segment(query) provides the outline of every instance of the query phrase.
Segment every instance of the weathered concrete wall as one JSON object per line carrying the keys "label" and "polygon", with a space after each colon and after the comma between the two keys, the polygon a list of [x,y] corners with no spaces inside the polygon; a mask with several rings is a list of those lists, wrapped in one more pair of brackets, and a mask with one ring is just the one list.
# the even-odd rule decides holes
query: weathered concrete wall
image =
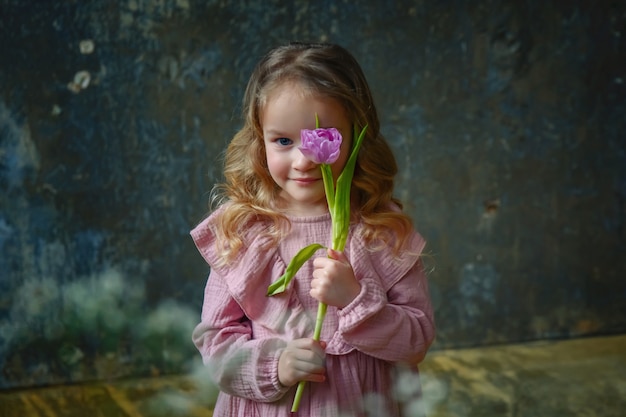
{"label": "weathered concrete wall", "polygon": [[342,2],[232,2],[189,0],[160,0],[28,2],[1,0],[0,41],[0,388],[109,377],[180,372],[197,359],[188,335],[198,316],[207,270],[188,237],[188,231],[205,213],[208,193],[219,172],[219,153],[238,126],[238,107],[245,83],[256,61],[268,48],[292,39],[339,42],[355,53],[369,78],[381,113],[384,131],[398,156],[401,170],[397,191],[427,239],[432,288],[439,328],[438,348],[624,332],[626,328],[626,141],[626,7],[622,2],[478,1],[431,2],[403,1],[359,5]]}

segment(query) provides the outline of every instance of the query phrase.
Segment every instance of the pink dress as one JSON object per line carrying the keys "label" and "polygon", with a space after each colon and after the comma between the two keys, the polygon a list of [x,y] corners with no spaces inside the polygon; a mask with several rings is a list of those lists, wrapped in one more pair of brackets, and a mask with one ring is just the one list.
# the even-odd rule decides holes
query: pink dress
{"label": "pink dress", "polygon": [[[271,297],[266,296],[267,287],[283,274],[287,264],[300,249],[311,243],[328,244],[331,234],[331,221],[328,215],[290,219],[292,226],[289,236],[276,247],[267,247],[268,239],[259,234],[267,225],[257,223],[251,227],[247,236],[247,244],[238,262],[224,267],[216,267],[215,237],[211,230],[214,214],[192,230],[191,235],[199,251],[211,267],[205,291],[201,321],[194,330],[193,339],[220,390],[213,416],[248,416],[289,416],[296,387],[285,387],[280,384],[277,374],[278,359],[288,340],[313,336],[318,302],[309,295],[313,261],[306,262],[284,293]],[[393,373],[397,365],[412,367],[415,371],[435,336],[433,314],[426,277],[419,256],[426,243],[416,231],[412,234],[408,250],[399,258],[393,256],[388,248],[372,251],[366,248],[361,237],[362,224],[352,225],[345,252],[361,285],[361,292],[353,302],[341,310],[329,305],[321,336],[326,343],[326,381],[322,383],[307,383],[297,415],[315,417],[400,416],[402,407],[393,397]],[[326,255],[321,249],[313,258]]]}

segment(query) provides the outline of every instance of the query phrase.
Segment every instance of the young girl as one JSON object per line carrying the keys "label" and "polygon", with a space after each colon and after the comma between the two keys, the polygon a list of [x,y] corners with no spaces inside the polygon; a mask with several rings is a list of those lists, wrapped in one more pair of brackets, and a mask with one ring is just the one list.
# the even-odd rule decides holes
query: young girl
{"label": "young girl", "polygon": [[[402,406],[394,395],[394,370],[416,368],[434,339],[435,331],[426,278],[420,256],[425,243],[392,195],[397,163],[379,129],[379,121],[370,90],[360,66],[349,52],[337,45],[294,43],[271,50],[260,62],[249,80],[244,99],[244,126],[233,138],[225,153],[225,182],[220,188],[220,206],[190,233],[211,269],[205,291],[201,320],[192,337],[220,390],[213,416],[289,416],[298,381],[307,381],[299,407],[298,416],[400,416]],[[339,158],[331,167],[336,180],[351,151],[353,130],[368,126],[359,154],[351,188],[352,216],[348,240],[344,253],[321,250],[304,264],[284,293],[267,298],[267,287],[285,272],[286,265],[300,249],[314,242],[330,246],[331,224],[320,167],[305,157],[299,150],[301,129],[315,129],[317,116],[321,127],[336,127],[343,137]],[[328,308],[320,342],[312,339],[318,302],[326,303]]]}

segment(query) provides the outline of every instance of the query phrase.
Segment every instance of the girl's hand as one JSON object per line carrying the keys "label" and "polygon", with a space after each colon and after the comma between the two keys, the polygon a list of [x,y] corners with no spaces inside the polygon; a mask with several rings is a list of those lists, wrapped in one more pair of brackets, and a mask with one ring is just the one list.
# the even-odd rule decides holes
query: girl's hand
{"label": "girl's hand", "polygon": [[278,364],[278,376],[280,383],[284,386],[292,386],[300,381],[323,382],[325,379],[325,371],[324,362],[326,343],[322,341],[318,342],[310,338],[291,340],[280,356]]}
{"label": "girl's hand", "polygon": [[328,257],[320,257],[313,260],[314,270],[311,285],[310,295],[317,300],[326,304],[340,308],[343,308],[352,302],[360,292],[361,287],[355,276],[352,268],[348,260],[342,252],[328,249]]}

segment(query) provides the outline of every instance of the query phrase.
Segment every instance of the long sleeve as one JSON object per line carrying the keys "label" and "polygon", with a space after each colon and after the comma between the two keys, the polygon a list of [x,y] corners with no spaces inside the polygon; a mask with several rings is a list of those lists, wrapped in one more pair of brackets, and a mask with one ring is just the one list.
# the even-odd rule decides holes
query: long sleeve
{"label": "long sleeve", "polygon": [[250,324],[243,311],[229,292],[223,277],[212,271],[207,282],[201,320],[193,332],[193,339],[216,383],[222,391],[231,395],[261,402],[271,402],[279,399],[290,389],[280,384],[277,373],[278,360],[286,342],[278,338],[252,339],[252,332]]}
{"label": "long sleeve", "polygon": [[417,263],[386,292],[373,272],[361,278],[361,292],[353,302],[338,312],[339,322],[339,337],[363,353],[391,362],[403,362],[418,364],[424,357],[435,336],[435,330],[432,306],[430,302],[426,277],[421,260]]}

